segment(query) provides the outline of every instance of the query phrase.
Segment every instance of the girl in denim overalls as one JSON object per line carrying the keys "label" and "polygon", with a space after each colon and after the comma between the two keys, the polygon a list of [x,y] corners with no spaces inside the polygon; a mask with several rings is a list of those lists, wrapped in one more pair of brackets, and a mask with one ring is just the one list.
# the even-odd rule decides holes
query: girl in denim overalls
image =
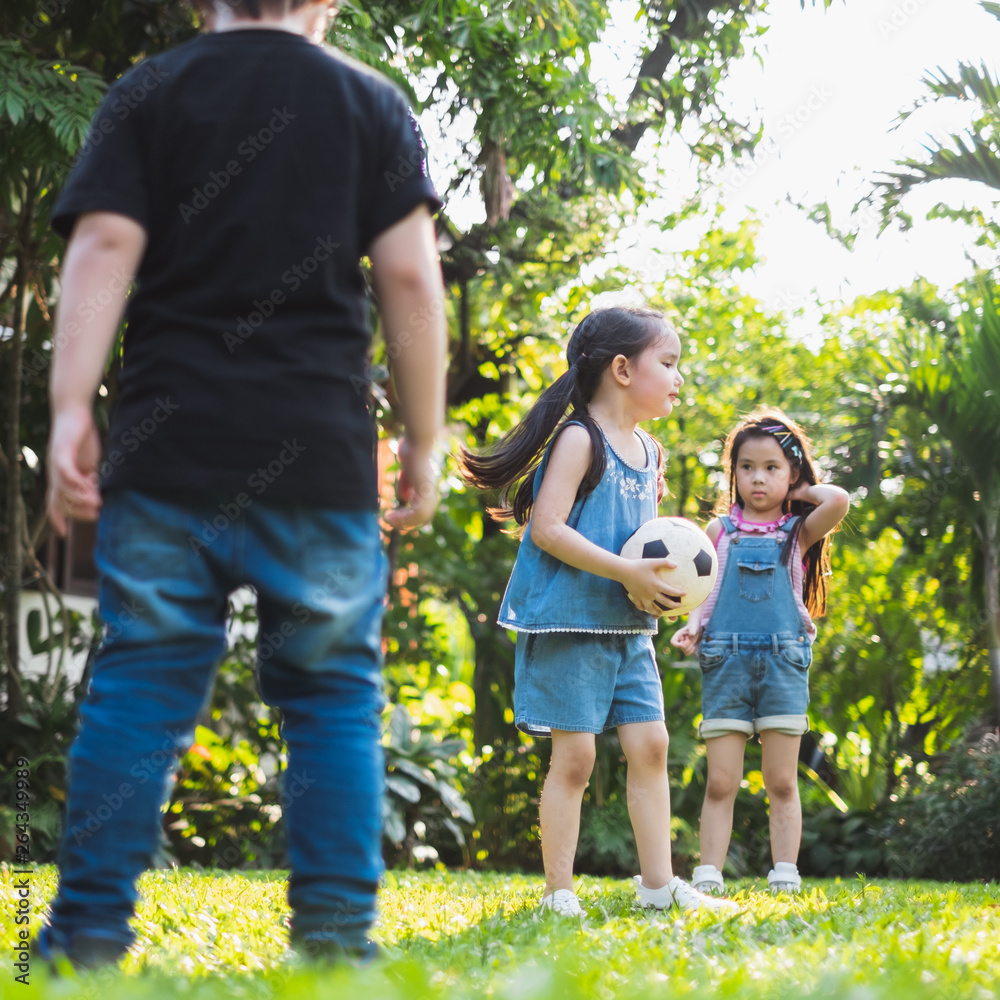
{"label": "girl in denim overalls", "polygon": [[661,684],[651,639],[657,628],[655,598],[681,593],[658,578],[656,570],[677,565],[669,559],[625,559],[618,555],[623,543],[644,522],[655,517],[662,488],[659,445],[636,425],[671,414],[681,387],[679,336],[657,312],[616,308],[594,311],[577,326],[566,349],[570,369],[545,391],[520,424],[486,455],[463,453],[465,478],[479,489],[500,489],[500,505],[490,513],[525,526],[513,573],[500,610],[499,624],[517,631],[515,663],[515,722],[524,733],[552,738],[551,762],[541,797],[540,824],[546,883],[541,906],[574,917],[583,913],[573,889],[573,867],[583,795],[595,763],[595,735],[615,726],[628,762],[628,803],[640,861],[637,889],[642,906],[731,909],[733,904],[703,896],[674,876],[671,865],[669,789],[666,770],[667,740]]}
{"label": "girl in denim overalls", "polygon": [[702,736],[706,741],[708,770],[700,833],[701,865],[694,870],[693,884],[703,892],[724,892],[722,871],[732,831],[734,801],[741,782],[745,741],[756,732],[761,738],[763,779],[767,793],[773,867],[767,878],[772,892],[798,891],[801,883],[796,864],[802,825],[797,779],[799,743],[807,728],[808,672],[815,629],[810,614],[818,616],[825,612],[829,537],[848,511],[848,494],[837,486],[817,484],[807,440],[799,427],[779,410],[769,409],[753,412],[729,435],[725,450],[730,489],[720,505],[720,515],[706,527],[719,553],[719,575],[712,594],[670,641],[689,654],[698,649],[702,676]]}

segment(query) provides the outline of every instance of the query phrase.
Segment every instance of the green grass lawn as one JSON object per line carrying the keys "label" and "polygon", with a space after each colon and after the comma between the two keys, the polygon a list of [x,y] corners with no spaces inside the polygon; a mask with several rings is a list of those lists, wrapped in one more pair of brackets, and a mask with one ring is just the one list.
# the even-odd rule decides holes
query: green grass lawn
{"label": "green grass lawn", "polygon": [[[577,889],[590,915],[584,923],[536,913],[541,885],[536,877],[487,873],[387,873],[381,900],[382,914],[376,933],[384,956],[368,968],[321,970],[305,967],[286,950],[284,873],[158,871],[145,875],[136,926],[138,941],[119,969],[54,980],[38,960],[32,960],[29,986],[14,981],[15,901],[10,867],[0,867],[4,959],[0,974],[0,996],[118,1000],[182,996],[194,999],[229,996],[271,1000],[282,998],[358,997],[362,1000],[493,997],[514,1000],[629,997],[840,998],[847,1000],[946,1000],[1000,998],[1000,893],[995,885],[809,880],[802,896],[771,898],[763,880],[736,882],[742,915],[726,921],[707,915],[684,916],[638,911],[628,882],[582,877]],[[31,878],[34,930],[55,887],[55,870],[39,867]]]}

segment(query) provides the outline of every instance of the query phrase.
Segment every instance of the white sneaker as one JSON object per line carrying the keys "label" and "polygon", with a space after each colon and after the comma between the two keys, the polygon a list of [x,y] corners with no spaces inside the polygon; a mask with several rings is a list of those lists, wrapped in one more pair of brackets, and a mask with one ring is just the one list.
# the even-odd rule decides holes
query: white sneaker
{"label": "white sneaker", "polygon": [[769,888],[772,894],[785,893],[798,893],[801,888],[801,879],[796,865],[788,862],[777,862],[767,876]]}
{"label": "white sneaker", "polygon": [[539,909],[544,910],[550,909],[560,916],[573,917],[585,917],[585,912],[582,908],[577,897],[573,891],[566,889],[558,889],[548,895],[543,896]]}
{"label": "white sneaker", "polygon": [[730,900],[716,898],[704,894],[694,889],[687,883],[678,877],[674,877],[667,885],[657,889],[650,889],[644,886],[640,876],[634,876],[640,907],[662,910],[674,906],[683,911],[703,909],[723,915],[730,915],[739,912],[739,907]]}
{"label": "white sneaker", "polygon": [[725,895],[725,885],[722,873],[713,865],[708,864],[695,867],[692,874],[691,885],[695,890],[704,894],[715,895]]}

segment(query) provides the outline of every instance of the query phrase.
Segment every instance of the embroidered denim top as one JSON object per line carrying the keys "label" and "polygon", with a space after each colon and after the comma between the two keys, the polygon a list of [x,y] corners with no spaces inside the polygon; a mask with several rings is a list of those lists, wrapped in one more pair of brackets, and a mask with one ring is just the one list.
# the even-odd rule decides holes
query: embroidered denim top
{"label": "embroidered denim top", "polygon": [[[795,528],[800,519],[792,516],[775,529],[764,533],[742,533],[729,517],[720,518],[728,545],[725,555],[725,564],[715,590],[716,602],[705,622],[704,640],[729,638],[734,634],[757,634],[798,635],[810,642],[815,635],[815,628],[795,590],[795,575],[793,568],[800,560]],[[782,560],[782,552],[788,546],[787,559]],[[798,586],[801,591],[801,571]]]}
{"label": "embroidered denim top", "polygon": [[[575,631],[580,632],[656,634],[657,618],[638,610],[627,597],[624,587],[616,581],[572,567],[539,548],[531,538],[531,519],[528,520],[498,618],[498,624],[523,632]],[[657,517],[657,448],[650,436],[640,429],[638,433],[646,453],[646,466],[640,470],[618,457],[605,436],[606,469],[602,478],[592,493],[575,501],[566,522],[593,543],[617,554],[626,540],[643,523]],[[551,452],[550,444],[535,476],[532,493],[536,499]]]}

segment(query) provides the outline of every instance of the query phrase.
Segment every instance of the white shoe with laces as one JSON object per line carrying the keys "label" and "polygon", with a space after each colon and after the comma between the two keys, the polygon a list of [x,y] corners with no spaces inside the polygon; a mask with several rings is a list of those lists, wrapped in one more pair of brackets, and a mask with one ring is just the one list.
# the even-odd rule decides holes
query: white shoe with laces
{"label": "white shoe with laces", "polygon": [[739,911],[739,907],[731,901],[706,895],[692,888],[689,884],[678,877],[674,877],[667,885],[657,889],[650,889],[644,886],[640,876],[634,876],[640,907],[662,910],[675,906],[682,911],[703,909],[722,915],[733,915]]}
{"label": "white shoe with laces", "polygon": [[721,871],[711,864],[694,867],[691,879],[691,885],[695,890],[708,895],[725,895],[724,879]]}
{"label": "white shoe with laces", "polygon": [[796,865],[788,862],[776,862],[773,869],[767,875],[769,888],[772,894],[785,893],[798,893],[801,889],[801,878]]}
{"label": "white shoe with laces", "polygon": [[574,917],[585,917],[585,912],[581,906],[577,897],[573,891],[566,889],[557,889],[542,898],[539,909],[544,911],[550,909],[559,916]]}

